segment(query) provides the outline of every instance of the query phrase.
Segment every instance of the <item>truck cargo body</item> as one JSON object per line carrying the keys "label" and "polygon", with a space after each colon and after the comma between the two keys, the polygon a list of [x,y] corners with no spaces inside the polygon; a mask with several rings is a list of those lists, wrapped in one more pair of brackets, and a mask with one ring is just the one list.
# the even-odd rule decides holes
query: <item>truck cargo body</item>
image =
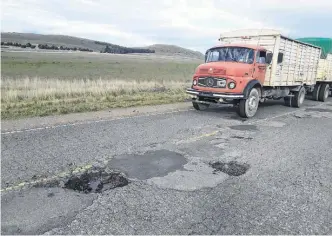
{"label": "truck cargo body", "polygon": [[327,59],[320,59],[319,61],[317,77],[317,81],[323,81],[321,82],[328,81],[332,82],[332,54],[328,54],[326,58]]}
{"label": "truck cargo body", "polygon": [[318,69],[316,79],[316,83],[314,87],[307,87],[308,92],[312,92],[313,98],[315,100],[324,102],[328,99],[329,93],[332,95],[332,38],[313,37],[315,38],[300,38],[296,40],[317,46],[322,48],[322,51],[318,66]]}
{"label": "truck cargo body", "polygon": [[193,83],[191,88],[187,89],[187,93],[193,95],[193,106],[198,110],[204,109],[212,103],[232,103],[239,107],[238,111],[241,117],[251,117],[255,115],[259,102],[268,99],[277,99],[284,98],[286,106],[300,107],[303,102],[305,94],[305,88],[312,87],[316,84],[316,80],[319,60],[321,53],[321,48],[317,46],[297,41],[284,36],[279,31],[273,30],[240,30],[222,34],[219,39],[221,45],[211,48],[206,52],[205,63],[198,66],[193,77]]}
{"label": "truck cargo body", "polygon": [[331,94],[332,97],[332,54],[327,54],[325,58],[326,59],[320,59],[319,62],[317,74],[316,83],[313,89],[311,87],[313,99],[317,101],[320,101],[325,102],[330,94]]}
{"label": "truck cargo body", "polygon": [[315,84],[319,58],[322,50],[317,46],[312,45],[297,41],[281,35],[280,31],[270,30],[252,30],[242,31],[243,30],[222,34],[219,41],[226,44],[245,44],[261,46],[273,53],[273,57],[271,65],[267,68],[265,77],[264,86],[285,86],[300,85],[304,84],[311,85]]}

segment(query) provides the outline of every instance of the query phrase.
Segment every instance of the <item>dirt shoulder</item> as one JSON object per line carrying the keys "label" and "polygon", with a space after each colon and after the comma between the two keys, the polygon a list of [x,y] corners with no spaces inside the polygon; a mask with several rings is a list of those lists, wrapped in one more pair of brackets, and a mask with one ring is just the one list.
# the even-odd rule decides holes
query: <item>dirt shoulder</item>
{"label": "dirt shoulder", "polygon": [[180,110],[184,110],[191,109],[191,103],[187,102],[182,102],[173,104],[157,105],[145,106],[125,108],[117,108],[101,111],[93,112],[75,113],[69,114],[40,117],[26,118],[14,120],[1,120],[1,133],[19,130],[32,129],[46,127],[69,124],[71,124],[107,120],[117,119],[119,118],[136,116],[153,114],[158,113],[175,112]]}

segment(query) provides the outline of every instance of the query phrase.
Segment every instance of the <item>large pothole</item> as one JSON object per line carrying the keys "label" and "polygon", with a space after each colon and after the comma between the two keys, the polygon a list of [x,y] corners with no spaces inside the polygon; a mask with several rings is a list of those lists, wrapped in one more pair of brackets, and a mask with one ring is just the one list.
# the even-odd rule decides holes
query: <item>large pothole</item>
{"label": "large pothole", "polygon": [[78,176],[73,176],[68,179],[64,184],[64,188],[71,189],[75,191],[86,193],[90,193],[92,192],[97,193],[101,193],[100,192],[118,187],[126,186],[129,182],[127,178],[121,173],[117,172],[112,172],[104,170],[93,170],[82,174]]}
{"label": "large pothole", "polygon": [[236,161],[224,162],[217,161],[217,162],[210,163],[210,166],[215,169],[214,173],[220,171],[227,174],[231,176],[239,176],[245,174],[250,167],[250,165],[245,163],[240,163]]}
{"label": "large pothole", "polygon": [[109,190],[114,188],[121,187],[128,185],[129,181],[127,177],[122,173],[118,171],[115,171],[111,169],[102,167],[94,167],[90,169],[80,173],[73,173],[68,176],[49,180],[44,182],[39,182],[33,185],[35,187],[48,188],[59,187],[68,189],[83,193],[100,193],[106,190]]}

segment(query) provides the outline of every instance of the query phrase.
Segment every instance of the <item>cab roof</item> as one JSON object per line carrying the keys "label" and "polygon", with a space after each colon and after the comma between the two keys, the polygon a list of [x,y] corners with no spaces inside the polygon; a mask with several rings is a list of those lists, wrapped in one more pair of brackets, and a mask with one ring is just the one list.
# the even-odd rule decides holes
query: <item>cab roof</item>
{"label": "cab roof", "polygon": [[266,51],[267,49],[263,47],[258,45],[248,44],[224,44],[222,45],[217,45],[213,47],[209,48],[211,49],[223,47],[241,47],[248,48],[256,50],[264,50]]}

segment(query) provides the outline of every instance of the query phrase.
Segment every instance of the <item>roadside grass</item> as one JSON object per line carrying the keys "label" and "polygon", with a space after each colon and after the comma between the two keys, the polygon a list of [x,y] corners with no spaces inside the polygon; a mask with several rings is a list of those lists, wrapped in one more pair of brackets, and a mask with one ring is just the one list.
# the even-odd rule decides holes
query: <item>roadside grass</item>
{"label": "roadside grass", "polygon": [[1,114],[3,119],[10,119],[23,117],[44,116],[54,114],[63,114],[75,112],[94,111],[110,108],[162,104],[183,101],[187,98],[184,90],[189,84],[181,82],[168,82],[166,85],[160,82],[142,81],[144,82],[116,80],[104,80],[100,79],[94,80],[67,80],[51,79],[27,78],[25,79],[6,79],[2,80],[1,93],[1,101],[2,105]]}
{"label": "roadside grass", "polygon": [[[13,119],[25,117],[42,116],[77,112],[94,111],[112,108],[162,104],[184,101],[188,97],[185,93],[185,88],[189,86],[194,69],[200,63],[196,61],[186,61],[186,62],[154,57],[150,58],[146,56],[143,58],[132,56],[96,55],[83,57],[76,55],[46,55],[42,54],[32,55],[28,53],[7,53],[2,55],[1,103],[1,113],[2,119]],[[112,66],[112,60],[117,60],[116,66]],[[73,67],[66,67],[70,62],[72,62]],[[55,58],[60,63],[52,63]]]}

